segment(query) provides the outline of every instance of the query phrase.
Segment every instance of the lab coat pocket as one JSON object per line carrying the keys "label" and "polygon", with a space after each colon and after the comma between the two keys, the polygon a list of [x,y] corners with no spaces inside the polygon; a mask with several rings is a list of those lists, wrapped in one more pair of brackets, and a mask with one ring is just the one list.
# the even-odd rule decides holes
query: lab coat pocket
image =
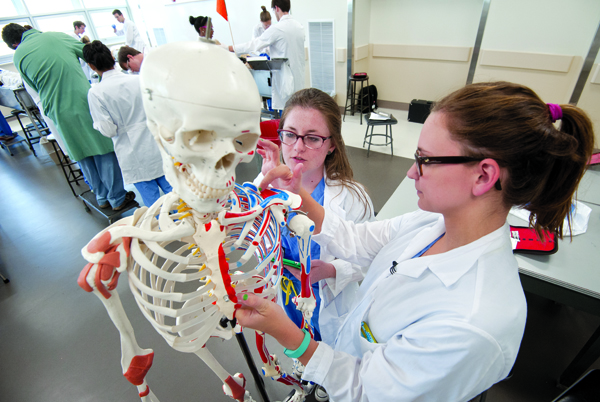
{"label": "lab coat pocket", "polygon": [[380,347],[377,337],[370,325],[369,320],[369,314],[374,301],[370,301],[369,305],[359,321],[356,321],[355,325],[353,330],[357,332],[357,336],[359,341],[359,347],[363,354],[370,351],[373,351],[379,347]]}

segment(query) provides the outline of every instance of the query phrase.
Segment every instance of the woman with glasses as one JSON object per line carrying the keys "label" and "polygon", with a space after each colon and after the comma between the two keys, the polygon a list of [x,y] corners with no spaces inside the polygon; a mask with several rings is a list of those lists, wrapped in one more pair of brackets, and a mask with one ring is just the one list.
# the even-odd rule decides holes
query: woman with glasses
{"label": "woman with glasses", "polygon": [[[302,186],[310,197],[319,205],[343,219],[359,223],[374,219],[372,202],[360,184],[354,181],[352,169],[349,163],[341,133],[341,117],[339,108],[331,96],[314,87],[296,92],[287,102],[280,121],[279,137],[282,143],[281,148],[269,141],[261,141],[262,149],[257,149],[263,158],[262,174],[280,165],[280,151],[286,166],[292,169],[302,165]],[[311,281],[317,304],[311,320],[315,339],[333,343],[339,318],[344,316],[358,287],[357,282],[363,278],[364,274],[360,267],[334,258],[312,241],[311,250]],[[287,294],[280,299],[287,314],[298,327],[302,328],[302,316],[291,299],[300,293],[300,270],[285,265],[283,287]],[[298,241],[284,228],[282,243],[285,259],[299,262]],[[254,183],[260,183],[263,177],[261,173]],[[327,280],[320,281],[325,276]]]}
{"label": "woman with glasses", "polygon": [[333,401],[468,401],[508,375],[516,358],[526,321],[526,303],[512,249],[507,216],[513,204],[531,211],[531,224],[537,231],[546,230],[561,235],[564,220],[571,206],[572,198],[592,153],[594,139],[591,122],[582,110],[572,105],[545,104],[530,88],[505,82],[471,84],[449,95],[436,104],[422,129],[414,164],[407,173],[414,180],[420,210],[388,220],[360,224],[344,221],[312,202],[302,187],[302,169],[287,170],[281,165],[268,173],[262,185],[269,183],[299,193],[303,199],[303,208],[315,223],[315,241],[336,257],[369,267],[354,304],[338,331],[334,343],[329,345],[311,340],[288,320],[277,306],[254,295],[242,295],[243,307],[235,314],[241,325],[269,333],[305,365],[303,379],[323,385]]}

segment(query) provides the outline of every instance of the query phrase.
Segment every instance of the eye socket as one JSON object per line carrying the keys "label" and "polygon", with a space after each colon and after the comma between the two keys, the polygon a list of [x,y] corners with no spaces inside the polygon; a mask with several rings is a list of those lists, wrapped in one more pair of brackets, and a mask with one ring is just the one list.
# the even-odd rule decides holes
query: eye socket
{"label": "eye socket", "polygon": [[174,134],[165,127],[163,126],[159,126],[158,129],[159,136],[165,141],[168,143],[173,143],[174,141]]}
{"label": "eye socket", "polygon": [[235,148],[238,152],[247,153],[255,148],[258,141],[259,135],[252,133],[245,133],[235,138],[233,141]]}
{"label": "eye socket", "polygon": [[193,131],[185,132],[182,135],[183,143],[191,150],[197,151],[201,151],[206,149],[206,145],[212,143],[214,140],[215,135],[214,131],[200,130]]}

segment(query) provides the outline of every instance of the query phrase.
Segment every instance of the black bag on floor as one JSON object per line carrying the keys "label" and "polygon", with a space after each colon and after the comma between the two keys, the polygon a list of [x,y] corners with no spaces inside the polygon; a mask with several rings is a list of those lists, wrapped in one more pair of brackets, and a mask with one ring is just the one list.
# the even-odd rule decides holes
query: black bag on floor
{"label": "black bag on floor", "polygon": [[409,105],[408,120],[409,122],[424,123],[430,112],[434,102],[430,101],[413,99]]}
{"label": "black bag on floor", "polygon": [[[362,89],[359,93],[359,99],[362,99],[362,108],[361,113],[369,113],[377,108],[377,88],[373,85],[368,85]],[[358,101],[356,107],[360,109],[360,104]]]}

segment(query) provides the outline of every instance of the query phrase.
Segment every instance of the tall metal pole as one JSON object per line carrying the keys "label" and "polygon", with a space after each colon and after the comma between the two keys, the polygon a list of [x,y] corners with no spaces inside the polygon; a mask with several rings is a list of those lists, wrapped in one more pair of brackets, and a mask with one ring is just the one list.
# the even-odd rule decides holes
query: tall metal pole
{"label": "tall metal pole", "polygon": [[473,56],[472,56],[466,83],[467,85],[472,83],[474,76],[476,68],[481,47],[482,40],[486,24],[490,6],[491,0],[484,0],[482,10],[481,16],[473,51]]}
{"label": "tall metal pole", "polygon": [[573,105],[577,105],[586,83],[596,58],[600,47],[600,23],[585,60],[581,71],[574,89],[570,99],[569,103]]}
{"label": "tall metal pole", "polygon": [[347,6],[348,10],[348,32],[347,55],[347,76],[350,77],[352,76],[353,59],[353,42],[354,20],[353,18],[354,14],[354,0],[348,0]]}

